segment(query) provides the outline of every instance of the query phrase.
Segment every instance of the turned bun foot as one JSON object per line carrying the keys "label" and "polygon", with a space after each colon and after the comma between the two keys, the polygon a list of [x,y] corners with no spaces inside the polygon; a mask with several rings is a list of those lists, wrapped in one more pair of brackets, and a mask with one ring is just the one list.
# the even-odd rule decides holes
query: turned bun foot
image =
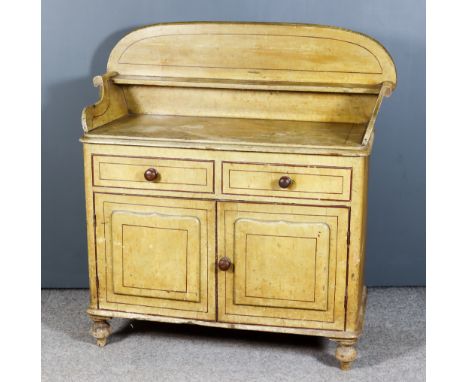
{"label": "turned bun foot", "polygon": [[106,345],[107,341],[107,337],[103,337],[105,338],[96,338],[96,342],[99,347],[104,347]]}
{"label": "turned bun foot", "polygon": [[355,341],[351,340],[347,340],[345,341],[337,341],[339,346],[337,346],[335,355],[337,359],[340,363],[341,370],[349,370],[353,361],[357,358],[357,352],[355,348]]}
{"label": "turned bun foot", "polygon": [[90,331],[91,335],[95,338],[98,346],[101,347],[105,346],[107,342],[107,338],[111,333],[111,328],[109,324],[105,318],[92,316],[91,318],[94,322]]}

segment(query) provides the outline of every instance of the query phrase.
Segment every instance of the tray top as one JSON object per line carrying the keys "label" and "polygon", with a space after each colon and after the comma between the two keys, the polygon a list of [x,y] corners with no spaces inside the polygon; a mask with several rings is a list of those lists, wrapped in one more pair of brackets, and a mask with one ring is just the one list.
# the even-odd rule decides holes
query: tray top
{"label": "tray top", "polygon": [[223,144],[239,149],[254,148],[259,151],[274,147],[293,152],[297,149],[315,149],[319,148],[328,149],[335,148],[362,150],[361,142],[366,129],[366,124],[309,122],[234,118],[202,117],[151,115],[128,115],[91,131],[87,135],[89,141],[107,141],[114,144],[116,140],[131,141],[142,141],[168,144],[177,143],[190,147],[218,147]]}
{"label": "tray top", "polygon": [[383,97],[390,95],[397,82],[396,71],[392,58],[381,44],[366,35],[335,27],[302,24],[194,22],[151,25],[129,33],[118,42],[110,54],[107,73],[94,79],[94,84],[101,89],[101,100],[83,110],[82,123],[85,133],[84,142],[94,142],[157,145],[166,144],[179,147],[203,147],[215,149],[257,150],[355,155],[368,155],[373,137],[374,126]]}

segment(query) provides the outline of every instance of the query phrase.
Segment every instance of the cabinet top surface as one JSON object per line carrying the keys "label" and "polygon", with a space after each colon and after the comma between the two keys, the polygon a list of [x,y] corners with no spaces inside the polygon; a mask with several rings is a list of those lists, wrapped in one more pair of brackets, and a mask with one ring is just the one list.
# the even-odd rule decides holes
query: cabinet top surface
{"label": "cabinet top surface", "polygon": [[94,130],[87,134],[88,140],[107,139],[111,141],[116,139],[149,141],[168,141],[197,144],[205,146],[211,144],[228,144],[238,146],[261,146],[268,146],[287,147],[291,150],[295,147],[323,148],[338,147],[357,150],[362,149],[361,143],[366,127],[365,123],[340,123],[301,121],[275,120],[236,118],[202,117],[155,115],[128,115]]}

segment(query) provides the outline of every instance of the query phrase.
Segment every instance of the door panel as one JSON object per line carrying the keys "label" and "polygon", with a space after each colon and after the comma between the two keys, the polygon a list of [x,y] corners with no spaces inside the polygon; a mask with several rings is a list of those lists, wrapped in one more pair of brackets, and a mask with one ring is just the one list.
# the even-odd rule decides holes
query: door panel
{"label": "door panel", "polygon": [[316,207],[239,203],[219,203],[218,257],[227,256],[233,264],[227,272],[218,271],[218,300],[220,321],[311,328],[344,329],[344,305],[347,251],[348,208],[334,207]]}
{"label": "door panel", "polygon": [[112,211],[110,236],[112,248],[112,266],[114,282],[114,292],[123,294],[199,302],[200,280],[200,242],[199,238],[200,222],[196,217],[190,217],[167,215],[156,213],[143,214],[125,211]]}
{"label": "door panel", "polygon": [[299,307],[323,309],[326,304],[326,276],[328,272],[316,272],[317,268],[328,270],[329,238],[329,227],[322,223],[293,223],[281,221],[260,221],[252,218],[246,219],[241,218],[235,221],[235,247],[234,260],[237,265],[241,264],[245,266],[237,266],[234,273],[235,296],[234,303],[258,306],[289,307],[295,308]]}
{"label": "door panel", "polygon": [[99,303],[101,308],[162,315],[203,319],[215,319],[214,282],[215,242],[214,244],[215,208],[214,202],[191,201],[171,199],[103,194],[96,194],[96,224],[99,289]]}

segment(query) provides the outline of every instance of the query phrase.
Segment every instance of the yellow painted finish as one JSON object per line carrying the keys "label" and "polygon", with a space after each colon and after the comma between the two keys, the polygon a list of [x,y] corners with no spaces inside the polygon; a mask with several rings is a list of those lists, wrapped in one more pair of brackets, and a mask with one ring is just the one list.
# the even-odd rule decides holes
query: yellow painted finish
{"label": "yellow painted finish", "polygon": [[[89,315],[93,321],[92,335],[102,347],[111,331],[106,319],[119,317],[230,328],[326,336],[338,342],[336,356],[345,370],[356,357],[354,345],[362,331],[366,300],[364,277],[368,174],[368,158],[371,152],[377,118],[384,96],[390,95],[396,84],[396,72],[391,58],[381,45],[367,36],[338,28],[310,25],[243,23],[176,23],[149,26],[126,35],[114,48],[108,61],[108,72],[93,81],[100,89],[100,100],[82,111],[85,183],[90,287]],[[148,170],[158,174],[148,178]]]}

